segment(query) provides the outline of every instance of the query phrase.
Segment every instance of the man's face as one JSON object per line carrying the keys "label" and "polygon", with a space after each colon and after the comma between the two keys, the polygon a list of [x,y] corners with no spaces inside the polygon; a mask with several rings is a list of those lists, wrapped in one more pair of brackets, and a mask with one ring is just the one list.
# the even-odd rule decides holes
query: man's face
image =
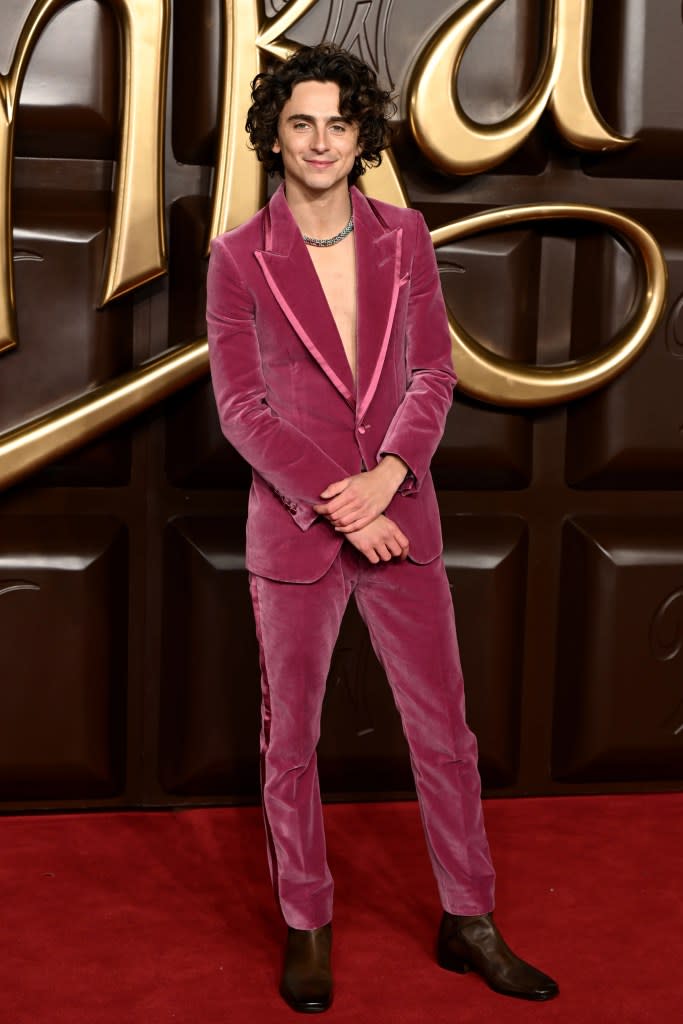
{"label": "man's face", "polygon": [[282,155],[287,185],[318,193],[347,187],[347,178],[361,149],[358,143],[358,125],[346,119],[339,113],[339,86],[332,82],[305,81],[295,85],[280,114],[277,139],[273,146],[273,151]]}

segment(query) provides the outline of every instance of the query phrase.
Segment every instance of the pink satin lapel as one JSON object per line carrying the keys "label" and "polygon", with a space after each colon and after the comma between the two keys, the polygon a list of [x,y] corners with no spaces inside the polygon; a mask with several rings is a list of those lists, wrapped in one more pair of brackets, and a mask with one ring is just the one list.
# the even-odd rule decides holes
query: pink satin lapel
{"label": "pink satin lapel", "polygon": [[[311,263],[311,274],[301,273],[303,261],[294,261],[288,256],[258,250],[255,254],[272,293],[292,327],[308,350],[349,405],[354,406],[353,377],[335,324],[314,269]],[[310,259],[304,249],[305,260],[310,264]],[[314,342],[312,332],[319,341],[319,345]]]}
{"label": "pink satin lapel", "polygon": [[401,228],[391,230],[381,221],[369,202],[354,186],[351,191],[354,219],[357,284],[357,383],[355,387],[350,367],[334,320],[315,269],[287,203],[282,185],[270,200],[263,250],[255,253],[269,288],[297,335],[350,406],[357,405],[357,419],[364,415],[375,393],[383,367],[391,333],[399,291],[403,233]]}
{"label": "pink satin lapel", "polygon": [[356,217],[357,231],[356,244],[358,293],[357,338],[357,420],[363,419],[376,390],[383,367],[393,324],[399,290],[402,247],[402,228],[388,231],[381,226],[372,213]]}
{"label": "pink satin lapel", "polygon": [[264,250],[254,252],[267,284],[295,332],[333,384],[351,407],[355,407],[355,389],[353,377],[337,328],[318,277],[300,232],[286,202],[283,185],[279,187],[268,204],[264,246]]}

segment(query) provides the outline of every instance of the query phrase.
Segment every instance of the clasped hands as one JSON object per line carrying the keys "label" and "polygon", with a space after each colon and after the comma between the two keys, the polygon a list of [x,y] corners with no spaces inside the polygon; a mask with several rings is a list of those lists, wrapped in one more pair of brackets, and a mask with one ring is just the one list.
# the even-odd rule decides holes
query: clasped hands
{"label": "clasped hands", "polygon": [[375,468],[332,483],[320,495],[325,501],[313,506],[315,512],[325,517],[337,531],[343,533],[346,539],[373,563],[390,560],[394,557],[405,560],[409,550],[409,540],[393,520],[383,514],[405,477],[408,467],[399,457],[390,454],[385,456]]}

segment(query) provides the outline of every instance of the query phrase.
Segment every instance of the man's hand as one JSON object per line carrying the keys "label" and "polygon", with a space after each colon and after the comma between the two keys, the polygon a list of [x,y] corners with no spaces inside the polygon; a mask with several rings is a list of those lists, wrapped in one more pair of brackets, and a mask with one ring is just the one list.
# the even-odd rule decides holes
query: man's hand
{"label": "man's hand", "polygon": [[321,495],[325,502],[313,506],[315,512],[326,517],[337,531],[348,534],[362,529],[374,521],[388,506],[406,475],[409,467],[397,456],[389,454],[385,456],[375,468],[330,484]]}
{"label": "man's hand", "polygon": [[381,514],[369,525],[346,534],[346,539],[364,555],[371,563],[376,564],[382,561],[389,561],[394,557],[404,561],[409,553],[409,540],[396,524],[388,517]]}

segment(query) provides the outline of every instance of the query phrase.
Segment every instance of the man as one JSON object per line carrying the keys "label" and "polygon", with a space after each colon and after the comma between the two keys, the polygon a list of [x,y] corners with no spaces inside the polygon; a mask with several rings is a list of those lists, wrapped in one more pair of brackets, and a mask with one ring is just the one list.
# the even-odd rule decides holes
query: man
{"label": "man", "polygon": [[255,79],[247,129],[259,159],[285,179],[266,207],[247,223],[213,241],[209,274],[207,319],[214,389],[223,433],[253,468],[247,528],[247,559],[262,671],[262,784],[271,876],[288,931],[280,993],[295,1010],[318,1013],[331,1005],[332,880],[327,866],[315,751],[326,678],[344,609],[352,592],[393,691],[408,740],[428,846],[444,911],[436,949],[440,966],[462,973],[474,968],[498,992],[541,1001],[557,994],[556,983],[511,953],[492,922],[494,876],[482,816],[476,742],[465,722],[463,687],[452,604],[443,561],[439,515],[429,464],[442,435],[455,381],[447,322],[432,243],[421,214],[366,199],[352,184],[388,143],[388,97],[363,61],[328,44],[307,48]]}

